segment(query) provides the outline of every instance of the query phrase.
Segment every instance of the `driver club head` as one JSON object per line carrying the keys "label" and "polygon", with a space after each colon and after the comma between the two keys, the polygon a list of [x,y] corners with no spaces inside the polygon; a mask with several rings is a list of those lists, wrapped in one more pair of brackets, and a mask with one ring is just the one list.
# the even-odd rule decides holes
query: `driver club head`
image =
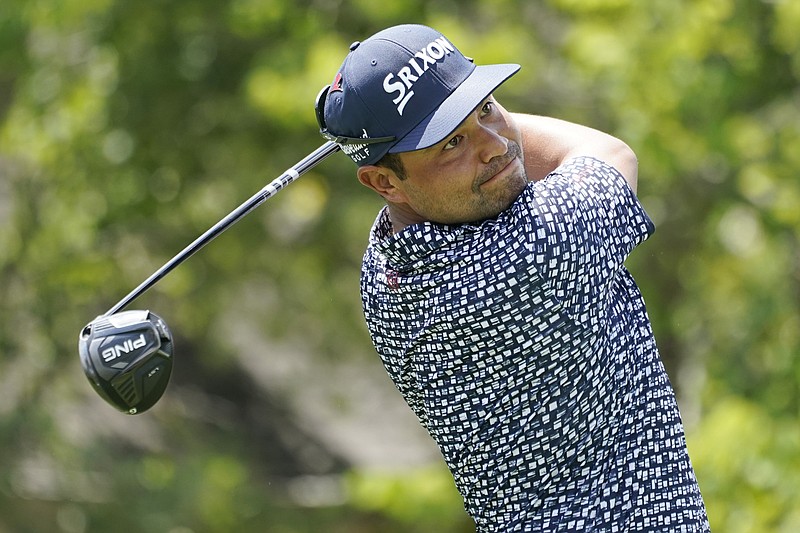
{"label": "driver club head", "polygon": [[169,381],[173,365],[173,338],[164,320],[150,311],[132,310],[99,317],[85,326],[79,336],[78,344],[81,364],[87,378],[97,393],[110,404],[128,415],[141,413],[152,407],[162,396]]}

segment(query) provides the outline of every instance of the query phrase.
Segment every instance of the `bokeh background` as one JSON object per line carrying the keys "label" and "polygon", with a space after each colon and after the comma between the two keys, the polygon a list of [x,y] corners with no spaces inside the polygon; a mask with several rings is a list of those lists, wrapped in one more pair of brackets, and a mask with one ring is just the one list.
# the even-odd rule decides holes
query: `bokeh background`
{"label": "bokeh background", "polygon": [[640,156],[640,197],[657,225],[658,232],[635,252],[628,264],[643,290],[668,371],[678,392],[692,456],[715,532],[800,532],[800,244],[800,2],[793,0],[186,0],[1,0],[0,28],[0,532],[349,532],[465,533],[474,530],[440,458],[386,377],[364,328],[358,293],[358,270],[369,227],[381,202],[356,182],[350,160],[338,153],[272,199],[183,265],[132,305],[164,316],[176,336],[176,367],[166,395],[150,412],[133,417],[118,413],[93,393],[80,368],[76,349],[78,332],[211,225],[320,144],[312,101],[340,64],[349,44],[390,25],[412,21],[434,25],[477,62],[520,62],[524,69],[496,94],[506,108],[581,122],[623,138]]}

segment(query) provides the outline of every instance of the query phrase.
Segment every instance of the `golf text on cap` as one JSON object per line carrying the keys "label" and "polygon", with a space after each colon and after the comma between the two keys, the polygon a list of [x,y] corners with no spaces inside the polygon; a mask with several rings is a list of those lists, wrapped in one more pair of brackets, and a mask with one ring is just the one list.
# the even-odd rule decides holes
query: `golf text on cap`
{"label": "golf text on cap", "polygon": [[[369,148],[367,144],[341,144],[340,147],[342,151],[356,162],[358,162],[369,157]],[[365,129],[361,129],[363,133],[362,138],[369,138],[368,134]]]}
{"label": "golf text on cap", "polygon": [[[384,91],[390,95],[398,93],[393,101],[400,116],[402,116],[404,108],[414,93],[412,88],[415,82],[433,65],[439,60],[455,51],[455,47],[447,41],[443,36],[430,43],[411,58],[408,62],[408,66],[404,66],[396,73],[391,73],[386,76],[383,83]],[[421,65],[416,59],[421,59]]]}

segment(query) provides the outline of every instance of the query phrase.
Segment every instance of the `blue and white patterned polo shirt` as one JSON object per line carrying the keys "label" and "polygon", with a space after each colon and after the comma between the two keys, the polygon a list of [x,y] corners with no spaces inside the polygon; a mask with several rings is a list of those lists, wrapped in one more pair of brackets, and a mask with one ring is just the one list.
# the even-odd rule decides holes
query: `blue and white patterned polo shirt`
{"label": "blue and white patterned polo shirt", "polygon": [[479,532],[602,531],[708,531],[706,512],[687,452],[682,424],[675,397],[657,350],[641,293],[623,263],[635,246],[651,235],[655,228],[622,176],[613,168],[593,158],[577,158],[567,162],[542,181],[531,183],[510,207],[495,218],[475,225],[415,224],[393,236],[387,210],[381,211],[372,229],[362,268],[361,290],[366,321],[375,346],[393,382],[438,445]]}

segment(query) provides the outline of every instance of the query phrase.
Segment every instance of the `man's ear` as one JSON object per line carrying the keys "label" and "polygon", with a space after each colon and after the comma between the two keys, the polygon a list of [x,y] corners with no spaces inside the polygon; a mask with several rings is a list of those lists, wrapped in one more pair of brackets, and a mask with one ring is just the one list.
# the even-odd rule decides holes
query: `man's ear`
{"label": "man's ear", "polygon": [[386,167],[371,165],[366,165],[358,168],[357,175],[360,182],[365,186],[373,190],[383,197],[389,202],[394,203],[401,203],[406,202],[406,197],[402,189],[395,186],[400,180],[394,172]]}

